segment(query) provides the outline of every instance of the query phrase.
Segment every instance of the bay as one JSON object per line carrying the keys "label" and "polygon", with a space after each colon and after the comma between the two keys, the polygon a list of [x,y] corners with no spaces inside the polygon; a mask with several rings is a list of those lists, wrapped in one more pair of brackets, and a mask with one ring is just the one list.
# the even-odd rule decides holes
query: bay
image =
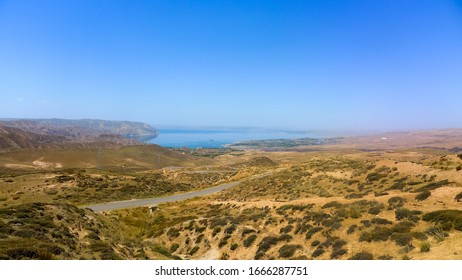
{"label": "bay", "polygon": [[166,129],[160,129],[159,134],[156,138],[148,140],[147,143],[157,144],[166,147],[179,148],[183,147],[194,148],[221,148],[225,145],[243,141],[256,140],[283,139],[292,139],[309,137],[312,138],[322,138],[323,136],[319,133],[307,131],[294,131],[272,130],[210,130]]}

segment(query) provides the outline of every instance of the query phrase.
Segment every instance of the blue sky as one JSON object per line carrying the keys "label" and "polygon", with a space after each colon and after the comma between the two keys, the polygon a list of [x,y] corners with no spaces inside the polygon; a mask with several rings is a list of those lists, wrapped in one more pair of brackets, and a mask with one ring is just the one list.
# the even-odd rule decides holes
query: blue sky
{"label": "blue sky", "polygon": [[277,1],[190,1],[160,0],[144,1],[40,0],[0,0],[0,117],[9,118],[91,118],[142,121],[158,126],[245,126],[271,128],[368,130],[424,129],[462,127],[462,1],[425,0]]}

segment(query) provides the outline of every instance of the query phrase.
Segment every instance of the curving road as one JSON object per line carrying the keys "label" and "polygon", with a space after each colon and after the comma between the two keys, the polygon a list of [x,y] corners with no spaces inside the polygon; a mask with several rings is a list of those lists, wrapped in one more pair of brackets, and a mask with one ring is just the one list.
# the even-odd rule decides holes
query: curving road
{"label": "curving road", "polygon": [[178,201],[211,194],[230,188],[239,184],[244,181],[263,177],[267,176],[272,173],[264,173],[262,174],[255,175],[243,180],[228,183],[209,188],[196,191],[169,196],[163,197],[159,197],[144,199],[136,199],[121,201],[117,201],[98,204],[88,205],[83,206],[80,208],[88,208],[94,211],[108,211],[127,208],[131,208],[145,206],[154,206],[161,203]]}

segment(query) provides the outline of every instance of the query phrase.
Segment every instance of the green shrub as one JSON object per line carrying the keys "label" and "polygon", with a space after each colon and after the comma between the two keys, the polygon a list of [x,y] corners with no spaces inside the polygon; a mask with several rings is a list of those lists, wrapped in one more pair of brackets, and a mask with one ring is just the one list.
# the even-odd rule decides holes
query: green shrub
{"label": "green shrub", "polygon": [[196,246],[194,247],[190,250],[188,254],[192,256],[193,255],[200,249],[199,246]]}
{"label": "green shrub", "polygon": [[462,198],[462,192],[460,193],[455,196],[455,199],[457,202],[461,202],[460,201]]}
{"label": "green shrub", "polygon": [[410,232],[410,230],[416,225],[410,221],[401,221],[393,226],[392,231],[394,232],[401,233],[405,233]]}
{"label": "green shrub", "polygon": [[314,258],[315,258],[325,253],[325,250],[321,248],[317,248],[312,254],[311,256]]}
{"label": "green shrub", "polygon": [[238,244],[237,243],[233,243],[230,247],[231,250],[233,251],[237,249],[238,248]]}
{"label": "green shrub", "polygon": [[427,190],[429,191],[432,190],[442,187],[451,183],[447,180],[441,180],[443,181],[433,182],[432,182],[422,187],[415,190],[417,192],[419,192]]}
{"label": "green shrub", "polygon": [[288,241],[293,239],[293,237],[289,234],[283,234],[281,235],[280,235],[278,239],[280,240],[278,241]]}
{"label": "green shrub", "polygon": [[372,224],[378,224],[383,225],[392,224],[392,222],[386,219],[380,218],[373,218],[371,221]]}
{"label": "green shrub", "polygon": [[293,256],[296,250],[302,248],[300,245],[288,244],[286,244],[281,247],[278,252],[279,252],[279,256],[282,258],[289,258]]}
{"label": "green shrub", "polygon": [[225,245],[226,245],[229,238],[229,236],[224,236],[226,237],[223,237],[220,241],[218,245],[219,248],[221,248]]}
{"label": "green shrub", "polygon": [[374,192],[374,196],[377,197],[384,196],[389,194],[389,193],[384,191],[382,192]]}
{"label": "green shrub", "polygon": [[311,245],[313,247],[314,247],[320,244],[321,242],[318,240],[316,240],[312,242]]}
{"label": "green shrub", "polygon": [[170,252],[172,253],[176,251],[179,247],[179,244],[175,243],[173,243],[170,247]]}
{"label": "green shrub", "polygon": [[426,233],[422,232],[412,232],[412,237],[418,240],[423,241],[428,239],[428,237]]}
{"label": "green shrub", "polygon": [[221,227],[220,226],[216,226],[215,228],[214,226],[212,233],[212,237],[214,237],[221,231]]}
{"label": "green shrub", "polygon": [[235,226],[234,224],[230,226],[224,230],[225,234],[230,235],[236,230],[236,224]]}
{"label": "green shrub", "polygon": [[259,244],[258,250],[257,251],[267,252],[270,248],[279,242],[279,238],[274,236],[269,236],[262,239],[262,240]]}
{"label": "green shrub", "polygon": [[411,211],[405,208],[400,208],[395,210],[395,216],[398,221],[403,219],[408,218],[412,215]]}
{"label": "green shrub", "polygon": [[393,260],[393,257],[389,255],[382,255],[378,257],[378,260]]}
{"label": "green shrub", "polygon": [[359,252],[349,258],[349,260],[373,260],[373,255],[371,253],[365,252]]}
{"label": "green shrub", "polygon": [[244,228],[242,232],[242,236],[244,236],[250,233],[254,233],[256,231],[253,229]]}
{"label": "green shrub", "polygon": [[363,226],[367,228],[371,226],[371,222],[368,220],[362,220],[359,222],[362,222],[360,223],[364,225]]}
{"label": "green shrub", "polygon": [[424,232],[427,234],[434,237],[438,242],[442,242],[447,236],[447,234],[441,229],[443,228],[437,227],[430,227]]}
{"label": "green shrub", "polygon": [[255,260],[259,260],[263,258],[265,255],[265,253],[261,251],[258,251],[255,256],[254,258]]}
{"label": "green shrub", "polygon": [[203,238],[204,238],[204,234],[199,234],[201,235],[198,235],[196,239],[196,243],[198,243],[202,242]]}
{"label": "green shrub", "polygon": [[348,252],[347,250],[342,248],[342,249],[335,250],[331,253],[330,258],[332,259],[336,259],[345,254]]}
{"label": "green shrub", "polygon": [[376,215],[380,213],[382,211],[382,207],[380,206],[373,206],[375,207],[371,207],[368,211],[368,213],[372,215]]}
{"label": "green shrub", "polygon": [[440,211],[436,211],[430,212],[428,213],[423,216],[424,221],[433,222],[437,224],[441,224],[444,228],[444,225],[449,225],[453,227],[455,229],[459,231],[462,231],[462,210],[438,210]]}
{"label": "green shrub", "polygon": [[280,233],[287,233],[291,232],[294,227],[291,225],[289,225],[280,229]]}
{"label": "green shrub", "polygon": [[412,239],[412,235],[409,233],[393,233],[390,237],[391,240],[395,241],[396,244],[400,246],[407,246],[411,244]]}
{"label": "green shrub", "polygon": [[376,227],[370,232],[363,232],[360,237],[359,240],[360,242],[364,242],[364,241],[368,242],[375,241],[387,241],[392,234],[393,234],[393,230],[389,228],[385,227]]}
{"label": "green shrub", "polygon": [[420,250],[422,253],[429,252],[431,248],[431,246],[429,242],[422,242],[421,244],[420,242],[419,248],[420,246]]}
{"label": "green shrub", "polygon": [[316,233],[322,230],[324,228],[322,227],[313,227],[315,228],[311,228],[307,233],[305,237],[306,240],[312,239],[310,238]]}
{"label": "green shrub", "polygon": [[244,247],[248,248],[249,247],[251,246],[256,239],[258,237],[254,234],[252,235],[251,235],[246,239],[245,239],[243,243]]}
{"label": "green shrub", "polygon": [[166,235],[172,238],[175,238],[180,236],[180,230],[174,227],[170,228],[167,232]]}
{"label": "green shrub", "polygon": [[329,202],[323,205],[322,208],[322,209],[329,208],[340,208],[344,205],[336,201],[331,201],[333,202]]}
{"label": "green shrub", "polygon": [[428,190],[424,190],[426,191],[423,191],[417,195],[415,196],[415,200],[420,201],[422,201],[426,199],[431,196],[431,192]]}
{"label": "green shrub", "polygon": [[338,250],[342,248],[343,246],[347,244],[347,242],[346,241],[341,239],[336,239],[338,240],[335,240],[333,244],[332,245],[332,246],[334,250]]}
{"label": "green shrub", "polygon": [[405,198],[399,197],[393,197],[389,199],[388,202],[390,209],[396,209],[402,207],[407,200]]}
{"label": "green shrub", "polygon": [[347,234],[351,234],[354,233],[357,227],[358,226],[354,224],[350,226],[347,230]]}

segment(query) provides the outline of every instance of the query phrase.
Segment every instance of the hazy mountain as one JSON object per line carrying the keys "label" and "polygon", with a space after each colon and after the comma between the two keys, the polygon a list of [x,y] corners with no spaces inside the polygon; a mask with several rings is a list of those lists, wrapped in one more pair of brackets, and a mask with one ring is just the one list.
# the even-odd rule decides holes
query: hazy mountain
{"label": "hazy mountain", "polygon": [[109,135],[109,134],[132,138],[155,138],[158,134],[157,130],[147,124],[139,122],[119,121],[111,121],[90,119],[76,120],[54,119],[13,119],[9,120],[0,121],[0,124],[11,127],[18,128],[25,131],[43,135],[48,135],[61,136],[70,139],[75,139],[79,140],[88,138],[99,137],[102,135]]}

